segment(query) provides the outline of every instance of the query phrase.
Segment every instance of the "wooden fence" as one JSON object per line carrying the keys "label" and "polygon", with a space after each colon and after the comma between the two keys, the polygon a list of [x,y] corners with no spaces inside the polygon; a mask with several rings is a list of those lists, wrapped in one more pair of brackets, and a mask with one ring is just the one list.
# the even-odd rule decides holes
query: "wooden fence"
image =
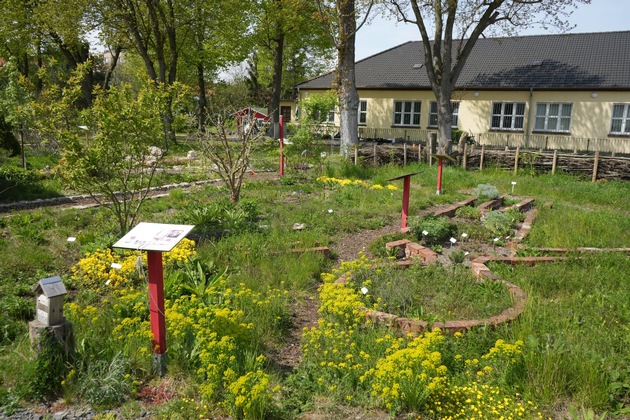
{"label": "wooden fence", "polygon": [[[603,156],[598,150],[593,154],[583,154],[563,153],[557,150],[545,152],[538,150],[522,148],[518,145],[515,149],[505,148],[501,149],[475,145],[465,145],[463,152],[454,153],[457,164],[468,170],[482,170],[486,168],[499,168],[511,170],[515,173],[526,171],[534,173],[542,173],[549,172],[553,174],[559,171],[591,177],[592,181],[602,179],[630,181],[630,158]],[[355,164],[359,163],[376,166],[389,163],[405,165],[415,162],[425,162],[432,166],[437,162],[429,148],[420,144],[379,144],[374,142],[361,144],[354,148],[354,158]]]}
{"label": "wooden fence", "polygon": [[[561,135],[512,133],[502,132],[473,133],[474,142],[479,145],[514,148],[518,147],[542,150],[554,150],[576,152],[602,152],[606,153],[630,155],[630,137],[590,138],[583,138]],[[425,144],[430,133],[436,133],[436,129],[400,128],[375,128],[359,127],[359,138],[366,141],[377,140],[389,140],[398,142],[419,143]]]}

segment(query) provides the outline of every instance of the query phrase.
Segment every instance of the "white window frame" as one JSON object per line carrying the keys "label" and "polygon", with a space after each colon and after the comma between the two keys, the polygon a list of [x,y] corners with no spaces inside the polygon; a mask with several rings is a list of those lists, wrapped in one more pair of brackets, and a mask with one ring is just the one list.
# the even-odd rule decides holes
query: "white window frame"
{"label": "white window frame", "polygon": [[[625,136],[630,135],[630,103],[620,103],[618,104],[613,104],[611,123],[610,130],[610,134],[617,135],[621,135]],[[619,117],[615,117],[615,108],[622,110]],[[616,121],[618,121],[619,130],[614,130]]]}
{"label": "white window frame", "polygon": [[[420,122],[422,103],[421,101],[409,100],[394,100],[393,117],[392,121],[394,126],[420,127]],[[397,112],[397,104],[400,104],[400,110]]]}
{"label": "white window frame", "polygon": [[[431,101],[430,103],[428,127],[437,127],[438,115],[438,105],[437,101]],[[458,118],[460,102],[458,101],[451,101],[452,119],[451,128],[458,128]]]}
{"label": "white window frame", "polygon": [[[525,102],[493,102],[492,105],[490,126],[491,130],[512,131],[523,131],[524,127],[526,105]],[[494,125],[495,119],[498,119],[498,125]],[[522,113],[518,113],[519,108],[522,108]],[[500,108],[497,113],[497,105],[499,104]],[[507,109],[511,106],[511,112]]]}
{"label": "white window frame", "polygon": [[358,124],[361,125],[366,125],[367,123],[367,100],[360,100],[359,104],[358,115]]}
{"label": "white window frame", "polygon": [[[536,113],[534,125],[534,131],[550,132],[569,133],[572,116],[572,103],[542,102],[536,103]],[[565,116],[567,108],[569,114]]]}

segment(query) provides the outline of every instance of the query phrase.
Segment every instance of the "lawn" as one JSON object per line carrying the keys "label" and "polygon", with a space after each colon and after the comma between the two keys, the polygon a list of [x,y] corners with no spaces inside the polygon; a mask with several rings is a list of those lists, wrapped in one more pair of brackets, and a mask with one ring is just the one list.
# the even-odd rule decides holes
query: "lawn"
{"label": "lawn", "polygon": [[[492,270],[527,293],[527,309],[515,322],[495,328],[480,328],[453,335],[437,331],[413,338],[365,321],[365,300],[359,286],[333,284],[338,275],[388,260],[368,261],[360,256],[339,266],[334,260],[336,247],[356,235],[400,222],[402,185],[385,181],[408,172],[422,172],[412,179],[410,213],[467,198],[479,184],[495,185],[501,194],[509,194],[515,181],[514,196],[535,198],[539,214],[525,243],[525,253],[536,254],[535,247],[630,247],[630,184],[619,182],[590,182],[565,175],[515,176],[497,169],[476,172],[447,167],[444,173],[444,195],[435,195],[436,168],[420,164],[403,167],[361,168],[329,156],[308,171],[289,170],[285,178],[247,179],[238,205],[227,202],[227,190],[219,184],[172,190],[168,196],[145,202],[140,221],[195,224],[190,241],[164,258],[168,357],[168,372],[162,379],[153,374],[146,279],[135,269],[139,254],[111,250],[117,231],[113,217],[103,209],[41,209],[9,213],[0,218],[0,407],[9,414],[40,401],[62,405],[87,404],[97,410],[115,408],[122,416],[133,417],[148,409],[157,418],[210,418],[228,415],[238,418],[296,418],[307,414],[327,418],[355,415],[377,418],[416,415],[431,418],[569,417],[577,410],[622,418],[630,413],[630,262],[627,253],[569,254],[569,260],[532,267],[493,265]],[[35,318],[31,286],[39,279],[60,274],[69,290],[64,314],[75,328],[75,352],[64,358],[31,352],[26,323]],[[465,275],[444,280],[439,300],[416,303],[417,316],[436,302],[443,302],[431,310],[443,318],[455,313],[468,314],[448,292],[451,288],[469,300],[504,298],[498,290],[477,290]],[[415,286],[411,278],[397,280],[411,283],[398,289],[382,279],[382,296],[400,297]],[[310,314],[316,322],[298,332],[310,301],[320,308]],[[300,346],[292,366],[280,365],[278,355]],[[417,275],[440,285],[441,267]],[[302,249],[330,246],[334,259]],[[256,157],[267,168],[274,150],[263,150]],[[491,300],[479,306],[499,311],[504,307]]]}

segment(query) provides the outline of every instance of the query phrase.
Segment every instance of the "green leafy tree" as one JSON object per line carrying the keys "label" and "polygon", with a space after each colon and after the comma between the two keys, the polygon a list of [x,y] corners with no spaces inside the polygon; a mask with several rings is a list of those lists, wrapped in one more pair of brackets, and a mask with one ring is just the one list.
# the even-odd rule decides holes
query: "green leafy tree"
{"label": "green leafy tree", "polygon": [[162,132],[161,116],[168,101],[176,101],[181,94],[179,85],[158,85],[148,82],[137,90],[128,85],[117,87],[111,87],[109,91],[96,90],[93,107],[82,112],[83,119],[95,134],[87,146],[80,136],[62,136],[62,159],[58,169],[59,177],[77,191],[88,194],[96,201],[113,212],[119,225],[121,235],[136,223],[140,209],[148,194],[163,155],[162,151],[156,147],[156,142]]}
{"label": "green leafy tree", "polygon": [[24,147],[24,143],[25,131],[29,128],[32,114],[31,103],[32,97],[26,77],[22,75],[19,71],[17,60],[15,57],[11,57],[2,69],[2,74],[4,77],[4,88],[0,94],[0,109],[7,124],[3,127],[11,128],[12,132],[11,135],[19,134],[20,142],[20,150],[23,168],[26,169],[26,161]]}

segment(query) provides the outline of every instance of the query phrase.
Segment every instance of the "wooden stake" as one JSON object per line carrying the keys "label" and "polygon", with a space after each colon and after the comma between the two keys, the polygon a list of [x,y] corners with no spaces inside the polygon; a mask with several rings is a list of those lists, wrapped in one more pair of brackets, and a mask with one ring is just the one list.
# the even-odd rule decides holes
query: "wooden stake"
{"label": "wooden stake", "polygon": [[552,164],[552,175],[555,175],[557,163],[557,151],[555,148],[554,150]]}
{"label": "wooden stake", "polygon": [[595,153],[593,169],[592,182],[596,182],[597,178],[597,176],[599,161],[600,152],[598,151],[595,152]]}
{"label": "wooden stake", "polygon": [[377,145],[378,144],[374,143],[373,148],[373,165],[376,166],[377,166]]}
{"label": "wooden stake", "polygon": [[357,145],[354,145],[354,161],[355,167],[358,163],[358,149]]}
{"label": "wooden stake", "polygon": [[407,164],[407,144],[405,143],[403,143],[403,166],[406,166]]}
{"label": "wooden stake", "polygon": [[515,154],[514,166],[513,175],[517,175],[518,171],[518,165],[520,150],[520,146],[517,146]]}
{"label": "wooden stake", "polygon": [[467,143],[464,144],[463,156],[462,165],[464,170],[468,169],[467,168]]}
{"label": "wooden stake", "polygon": [[480,157],[480,160],[479,171],[482,171],[483,167],[484,159],[485,149],[485,145],[482,145]]}

